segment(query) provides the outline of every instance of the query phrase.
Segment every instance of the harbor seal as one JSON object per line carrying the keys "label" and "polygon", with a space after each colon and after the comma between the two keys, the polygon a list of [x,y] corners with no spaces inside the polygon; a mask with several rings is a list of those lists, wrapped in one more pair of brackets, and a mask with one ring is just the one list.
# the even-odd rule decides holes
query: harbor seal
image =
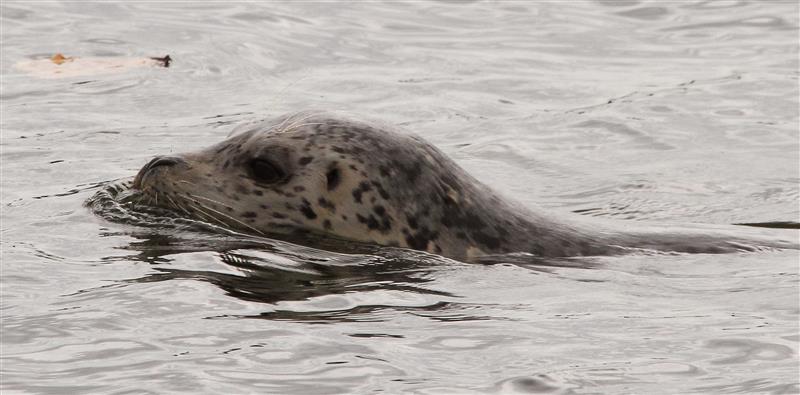
{"label": "harbor seal", "polygon": [[775,239],[772,235],[754,234],[743,236],[731,227],[712,227],[651,228],[640,226],[608,227],[604,224],[585,224],[522,206],[502,197],[470,175],[439,150],[420,137],[393,127],[348,119],[330,114],[303,112],[244,126],[230,138],[202,151],[154,158],[141,169],[134,180],[134,188],[140,190],[149,203],[171,209],[193,218],[252,233],[274,237],[302,232],[354,241],[421,250],[457,259],[469,259],[485,255],[521,252],[547,257],[559,256],[604,255],[646,250],[715,253],[770,248],[797,248],[797,241],[789,237]]}

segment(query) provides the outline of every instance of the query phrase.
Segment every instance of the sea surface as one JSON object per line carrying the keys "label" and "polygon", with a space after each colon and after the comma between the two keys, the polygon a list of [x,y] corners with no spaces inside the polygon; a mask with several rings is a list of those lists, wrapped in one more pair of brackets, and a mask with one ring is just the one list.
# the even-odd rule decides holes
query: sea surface
{"label": "sea surface", "polygon": [[[483,182],[518,202],[566,217],[584,215],[606,220],[726,224],[800,221],[800,131],[798,111],[798,3],[794,1],[641,1],[173,2],[5,1],[0,5],[1,151],[0,391],[4,394],[150,393],[399,394],[557,393],[562,394],[800,394],[798,250],[718,255],[634,255],[520,263],[468,264],[420,253],[345,254],[281,242],[255,242],[243,236],[125,220],[126,212],[98,215],[85,201],[132,177],[153,155],[191,151],[222,141],[237,124],[306,109],[331,110],[394,124],[425,137]],[[170,55],[170,67],[130,67],[58,77],[35,70],[57,52],[79,60],[116,61]]]}

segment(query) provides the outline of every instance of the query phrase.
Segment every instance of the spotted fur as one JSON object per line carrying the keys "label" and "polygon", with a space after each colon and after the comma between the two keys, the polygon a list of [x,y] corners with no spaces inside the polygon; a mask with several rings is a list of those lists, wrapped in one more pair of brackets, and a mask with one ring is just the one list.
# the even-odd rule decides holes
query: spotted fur
{"label": "spotted fur", "polygon": [[[199,152],[180,155],[168,166],[145,166],[133,184],[147,195],[153,203],[181,211],[189,216],[254,233],[276,235],[299,231],[321,233],[351,240],[416,249],[458,258],[494,253],[527,252],[544,256],[564,256],[614,253],[631,248],[648,248],[667,245],[671,250],[684,251],[697,248],[696,243],[685,246],[671,239],[655,240],[646,234],[636,236],[586,229],[514,204],[501,197],[471,176],[441,152],[418,136],[389,127],[349,120],[324,113],[300,113],[250,125],[223,142]],[[286,177],[277,182],[261,183],[248,165],[256,158],[267,160],[279,167]],[[724,243],[717,243],[703,251],[725,250]]]}

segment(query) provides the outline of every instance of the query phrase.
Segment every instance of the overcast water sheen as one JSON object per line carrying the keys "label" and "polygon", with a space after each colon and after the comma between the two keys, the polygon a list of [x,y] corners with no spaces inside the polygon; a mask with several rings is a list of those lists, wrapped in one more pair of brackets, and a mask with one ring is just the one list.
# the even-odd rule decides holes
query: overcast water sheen
{"label": "overcast water sheen", "polygon": [[[798,393],[798,251],[714,255],[640,255],[486,265],[466,264],[417,252],[379,250],[374,254],[352,255],[173,226],[109,221],[83,205],[110,184],[130,179],[151,156],[199,149],[223,140],[236,124],[304,109],[334,110],[398,125],[424,136],[482,181],[521,203],[568,215],[587,215],[614,220],[726,224],[798,220],[798,4],[794,1],[615,1],[595,2],[564,1],[276,3],[2,2],[2,385],[3,393],[265,393],[286,394],[391,393],[448,394],[484,393],[641,394],[686,393]],[[171,68],[139,68],[107,74],[48,80],[18,69],[16,63],[49,57],[58,51],[68,56],[121,58],[171,55]]]}

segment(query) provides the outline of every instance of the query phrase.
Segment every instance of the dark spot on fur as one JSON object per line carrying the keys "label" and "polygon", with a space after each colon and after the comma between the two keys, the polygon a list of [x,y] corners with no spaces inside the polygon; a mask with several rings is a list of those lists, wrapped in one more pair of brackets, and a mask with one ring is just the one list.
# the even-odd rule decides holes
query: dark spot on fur
{"label": "dark spot on fur", "polygon": [[257,213],[250,211],[246,212],[245,211],[242,215],[242,217],[247,218],[255,218],[257,217]]}
{"label": "dark spot on fur", "polygon": [[311,207],[309,202],[305,199],[302,199],[302,205],[300,206],[300,210],[301,212],[305,217],[309,219],[313,219],[317,218],[317,214],[315,213]]}
{"label": "dark spot on fur", "polygon": [[335,211],[336,209],[334,203],[322,197],[321,196],[318,200],[319,205],[322,207],[327,209],[331,211]]}
{"label": "dark spot on fur", "polygon": [[461,205],[448,195],[446,191],[460,190],[445,183],[444,185],[430,197],[434,201],[438,200],[442,203],[441,207],[443,211],[441,218],[442,225],[450,228],[461,229],[455,234],[459,239],[472,241],[483,249],[494,250],[499,249],[502,245],[503,238],[509,235],[507,230],[503,228],[501,224],[489,224],[485,219],[477,213],[471,210],[467,210]]}
{"label": "dark spot on fur", "polygon": [[438,236],[438,232],[433,231],[429,230],[426,226],[422,226],[415,234],[410,234],[405,237],[406,242],[411,248],[419,250],[426,250],[427,246],[430,241],[435,240]]}
{"label": "dark spot on fur", "polygon": [[377,230],[380,228],[380,224],[375,216],[371,214],[367,217],[365,217],[359,214],[355,214],[359,222],[367,225],[367,227],[371,230]]}
{"label": "dark spot on fur", "polygon": [[392,227],[391,223],[392,219],[383,206],[376,206],[372,208],[375,214],[376,215],[370,214],[366,217],[359,214],[357,216],[358,221],[366,225],[371,230],[377,230],[383,233],[387,233]]}
{"label": "dark spot on fur", "polygon": [[305,191],[305,187],[301,185],[297,185],[299,186],[294,186],[293,189],[296,192],[301,192]]}
{"label": "dark spot on fur", "polygon": [[337,188],[341,181],[339,169],[335,165],[330,168],[326,174],[327,186],[328,191],[331,191]]}
{"label": "dark spot on fur", "polygon": [[240,184],[235,187],[236,191],[242,194],[243,195],[249,195],[249,190],[243,185]]}
{"label": "dark spot on fur", "polygon": [[262,196],[263,195],[263,191],[262,191],[258,189],[255,189],[251,192],[254,194],[258,196]]}
{"label": "dark spot on fur", "polygon": [[324,229],[329,230],[333,229],[332,228],[332,225],[330,221],[330,220],[327,219],[323,221],[323,225]]}
{"label": "dark spot on fur", "polygon": [[411,216],[407,214],[406,216],[407,222],[410,228],[413,229],[417,229],[418,227],[418,222],[416,217],[412,216]]}
{"label": "dark spot on fur", "polygon": [[279,219],[285,219],[286,217],[287,216],[283,214],[278,212],[274,212],[273,214],[272,212],[272,217]]}
{"label": "dark spot on fur", "polygon": [[408,163],[404,163],[398,160],[393,160],[391,164],[398,171],[405,177],[408,181],[413,182],[421,175],[422,171],[422,166],[419,161],[415,161]]}
{"label": "dark spot on fur", "polygon": [[368,182],[367,181],[363,181],[359,183],[358,187],[353,190],[352,194],[354,198],[357,203],[362,203],[362,194],[371,190],[372,188]]}
{"label": "dark spot on fur", "polygon": [[299,159],[298,163],[301,165],[305,165],[309,163],[313,160],[313,157],[307,156]]}
{"label": "dark spot on fur", "polygon": [[442,216],[442,224],[449,227],[457,227],[463,229],[481,229],[487,226],[484,220],[474,213],[465,210],[454,202],[449,196],[446,195],[441,198],[443,205],[444,212]]}
{"label": "dark spot on fur", "polygon": [[384,207],[379,205],[373,207],[374,212],[380,220],[380,225],[379,230],[384,232],[389,230],[392,228],[391,224],[392,220],[391,216],[387,213]]}
{"label": "dark spot on fur", "polygon": [[383,199],[389,199],[390,195],[388,193],[383,187],[381,183],[376,181],[372,181],[372,185],[375,186],[376,189],[380,195]]}

